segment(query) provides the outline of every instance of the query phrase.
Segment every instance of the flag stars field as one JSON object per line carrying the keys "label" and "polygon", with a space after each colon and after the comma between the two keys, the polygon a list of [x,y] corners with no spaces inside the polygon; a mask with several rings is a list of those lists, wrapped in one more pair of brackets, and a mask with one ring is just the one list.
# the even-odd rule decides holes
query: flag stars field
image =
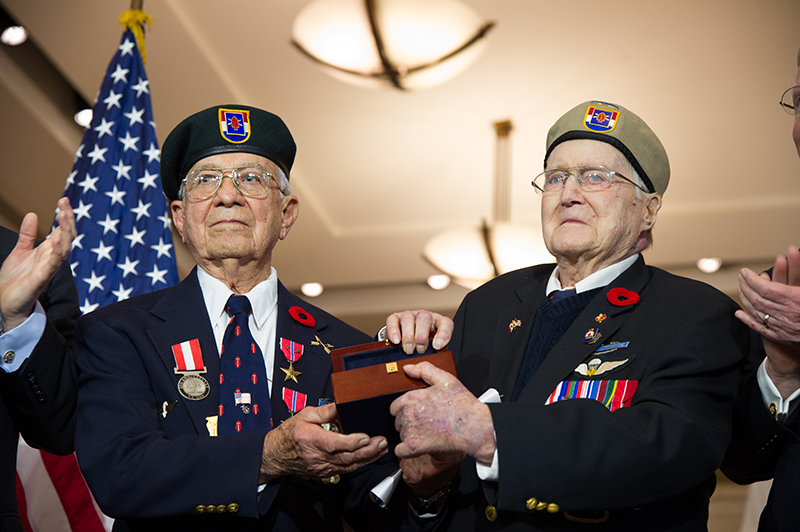
{"label": "flag stars field", "polygon": [[86,128],[81,146],[78,150],[65,192],[74,207],[78,235],[73,244],[69,259],[78,288],[82,312],[89,312],[104,305],[174,284],[178,281],[173,248],[171,221],[167,201],[162,192],[159,173],[160,152],[150,101],[149,85],[134,38],[130,32],[126,32],[107,70],[94,107],[92,123]]}

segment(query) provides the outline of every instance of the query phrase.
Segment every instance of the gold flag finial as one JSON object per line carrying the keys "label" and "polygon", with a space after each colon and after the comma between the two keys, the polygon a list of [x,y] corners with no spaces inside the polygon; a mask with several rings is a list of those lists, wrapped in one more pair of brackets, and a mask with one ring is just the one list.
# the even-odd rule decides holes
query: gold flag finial
{"label": "gold flag finial", "polygon": [[[138,6],[136,0],[132,2],[132,9],[123,12],[120,16],[119,21],[122,26],[130,30],[134,35],[143,63],[146,64],[146,54],[144,44],[144,25],[152,25],[152,17],[141,10],[141,2],[138,2]],[[139,7],[139,9],[135,9],[134,7]]]}

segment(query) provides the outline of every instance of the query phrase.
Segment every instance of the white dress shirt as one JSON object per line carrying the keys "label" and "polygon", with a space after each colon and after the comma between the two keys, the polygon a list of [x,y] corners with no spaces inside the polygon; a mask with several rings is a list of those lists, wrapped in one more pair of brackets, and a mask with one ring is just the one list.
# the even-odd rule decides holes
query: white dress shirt
{"label": "white dress shirt", "polygon": [[[264,358],[269,391],[271,396],[272,378],[274,363],[276,336],[277,314],[277,271],[273,267],[268,278],[257,285],[247,293],[242,295],[246,295],[250,301],[252,312],[247,320],[252,336],[260,348]],[[198,279],[214,334],[219,354],[220,352],[225,331],[231,318],[225,313],[225,306],[230,296],[235,294],[223,283],[212,276],[199,266],[197,270]]]}

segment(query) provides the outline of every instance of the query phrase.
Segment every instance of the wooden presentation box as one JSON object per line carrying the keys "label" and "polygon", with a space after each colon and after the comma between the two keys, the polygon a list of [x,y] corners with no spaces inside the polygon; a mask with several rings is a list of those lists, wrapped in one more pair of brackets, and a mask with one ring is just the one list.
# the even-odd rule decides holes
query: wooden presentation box
{"label": "wooden presentation box", "polygon": [[332,350],[331,354],[333,367],[332,384],[340,423],[344,434],[363,432],[371,436],[386,436],[392,450],[399,441],[399,435],[394,426],[394,418],[388,410],[393,400],[407,391],[428,386],[424,381],[408,377],[403,370],[403,366],[427,361],[452,374],[456,374],[452,353],[445,349],[437,352],[431,348],[422,355],[406,355],[400,346],[383,341]]}

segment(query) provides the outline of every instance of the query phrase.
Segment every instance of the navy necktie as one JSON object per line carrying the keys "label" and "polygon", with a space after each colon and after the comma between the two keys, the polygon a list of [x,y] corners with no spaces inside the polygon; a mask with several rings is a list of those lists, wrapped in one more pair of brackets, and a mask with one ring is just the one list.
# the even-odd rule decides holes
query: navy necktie
{"label": "navy necktie", "polygon": [[245,296],[231,295],[226,304],[226,312],[231,318],[223,337],[220,367],[218,434],[222,435],[240,432],[252,432],[269,431],[271,427],[271,412],[268,383],[263,355],[250,332],[248,322],[248,317],[252,310],[249,299]]}
{"label": "navy necktie", "polygon": [[550,296],[550,300],[551,304],[555,304],[562,300],[572,296],[576,294],[575,288],[567,288],[569,289],[564,289],[553,292]]}

